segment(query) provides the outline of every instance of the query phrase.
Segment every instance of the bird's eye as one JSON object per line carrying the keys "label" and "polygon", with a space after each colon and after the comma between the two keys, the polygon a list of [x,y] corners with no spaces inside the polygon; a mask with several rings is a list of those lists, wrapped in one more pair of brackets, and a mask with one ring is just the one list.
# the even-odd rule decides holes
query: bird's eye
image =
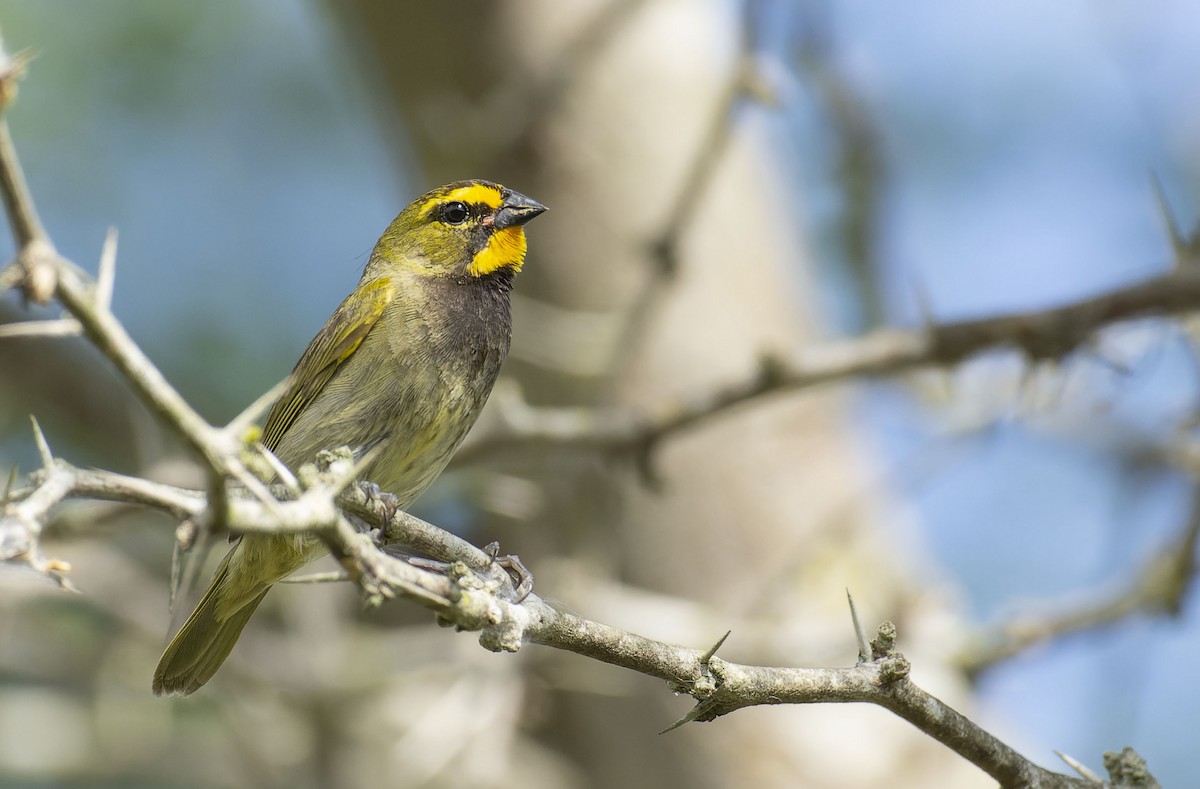
{"label": "bird's eye", "polygon": [[469,215],[469,211],[466,205],[462,202],[455,201],[445,205],[442,210],[442,218],[447,224],[456,225],[460,224],[466,221]]}

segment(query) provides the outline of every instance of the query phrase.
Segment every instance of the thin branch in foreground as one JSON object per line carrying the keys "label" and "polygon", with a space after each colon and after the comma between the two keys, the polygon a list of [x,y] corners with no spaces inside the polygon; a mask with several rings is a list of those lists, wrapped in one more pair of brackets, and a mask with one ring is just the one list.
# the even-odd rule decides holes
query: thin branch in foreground
{"label": "thin branch in foreground", "polygon": [[[15,148],[6,122],[0,117],[0,190],[15,238],[18,252],[17,262],[22,270],[21,286],[26,298],[39,304],[46,304],[54,294],[57,284],[55,267],[52,261],[58,255],[49,242],[32,201],[20,197],[29,193],[24,174],[16,160]],[[6,83],[12,76],[4,75],[0,80],[0,84]]]}
{"label": "thin branch in foreground", "polygon": [[81,333],[82,328],[78,321],[67,318],[37,321],[25,321],[0,325],[0,339],[47,337],[57,338],[61,337],[76,336]]}

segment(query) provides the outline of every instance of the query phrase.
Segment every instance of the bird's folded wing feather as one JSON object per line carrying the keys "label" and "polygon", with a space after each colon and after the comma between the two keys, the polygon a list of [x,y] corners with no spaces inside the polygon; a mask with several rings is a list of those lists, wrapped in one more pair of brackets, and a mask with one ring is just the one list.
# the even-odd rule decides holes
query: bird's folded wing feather
{"label": "bird's folded wing feather", "polygon": [[291,377],[292,383],[272,408],[263,429],[262,442],[268,449],[275,450],[283,436],[307,406],[315,399],[337,370],[358,348],[396,293],[396,284],[392,278],[384,277],[361,285],[342,302],[327,323],[314,338],[297,363]]}

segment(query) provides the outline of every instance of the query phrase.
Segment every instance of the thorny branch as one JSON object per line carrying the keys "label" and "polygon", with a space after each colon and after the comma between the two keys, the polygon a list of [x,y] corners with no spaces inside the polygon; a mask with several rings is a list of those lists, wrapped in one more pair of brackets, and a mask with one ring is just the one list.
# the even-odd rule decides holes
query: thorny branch
{"label": "thorny branch", "polygon": [[[848,668],[790,668],[743,665],[716,658],[715,649],[694,649],[657,641],[556,609],[534,593],[516,603],[511,578],[484,551],[403,511],[388,517],[385,506],[356,486],[333,494],[351,468],[349,452],[325,453],[318,468],[301,471],[313,485],[295,501],[282,501],[273,513],[251,498],[235,497],[230,501],[229,525],[241,532],[280,533],[315,531],[323,537],[371,604],[398,597],[420,604],[459,629],[478,632],[481,644],[489,650],[514,652],[527,642],[567,651],[664,680],[672,691],[690,694],[698,703],[682,721],[710,721],[745,707],[774,704],[871,702],[894,712],[987,772],[1005,787],[1095,787],[1093,781],[1057,774],[1036,765],[910,681],[908,661],[895,648],[895,628],[887,622],[879,628],[868,658]],[[23,487],[9,493],[10,500],[27,505],[25,515],[41,519],[59,502],[68,498],[130,502],[160,510],[177,519],[202,519],[209,503],[199,492],[103,471],[77,469],[60,460],[53,460]],[[379,546],[400,547],[448,563],[445,573],[430,572],[388,555]],[[11,548],[24,522],[10,514],[11,502],[0,520],[0,544]],[[343,509],[364,521],[374,538],[359,531],[334,506],[334,498]]]}
{"label": "thorny branch", "polygon": [[[325,541],[370,603],[398,596],[425,606],[461,629],[480,632],[480,643],[493,651],[515,651],[528,642],[568,651],[665,680],[674,691],[690,693],[699,703],[683,721],[708,721],[747,706],[784,703],[869,702],[888,708],[981,768],[1006,787],[1095,786],[1091,778],[1070,778],[1038,767],[911,682],[908,662],[895,648],[895,629],[886,622],[871,643],[871,657],[848,669],[804,669],[739,665],[715,657],[716,648],[696,650],[656,641],[555,609],[535,594],[516,602],[512,579],[490,555],[444,531],[402,512],[386,518],[377,501],[351,483],[356,470],[347,452],[328,452],[276,496],[248,469],[245,430],[278,392],[268,393],[224,429],[208,425],[170,385],[129,336],[109,308],[116,239],[107,242],[97,283],[56,252],[38,219],[4,121],[0,119],[0,189],[18,247],[17,259],[0,277],[6,287],[17,286],[33,301],[59,300],[88,339],[110,359],[145,401],[201,455],[211,475],[207,494],[106,472],[77,469],[54,456],[35,426],[43,467],[18,488],[9,487],[0,498],[0,560],[25,562],[40,571],[60,575],[70,568],[41,556],[37,540],[53,508],[68,497],[135,503],[161,510],[176,520],[244,532],[315,533]],[[1019,345],[1035,358],[1055,358],[1073,349],[1103,323],[1150,313],[1173,313],[1200,304],[1200,275],[1182,269],[1166,277],[1056,311],[937,327],[918,333],[884,333],[789,368],[771,364],[754,384],[724,391],[646,424],[581,434],[600,447],[657,440],[754,397],[854,375],[879,374],[926,364],[951,364],[983,348],[1006,343]],[[1105,754],[1106,765],[1115,786],[1156,786],[1135,753]],[[390,556],[379,546],[397,544],[448,563],[445,573],[431,572]],[[11,97],[18,68],[0,63],[0,97]],[[354,527],[353,517],[376,529],[374,538]]]}

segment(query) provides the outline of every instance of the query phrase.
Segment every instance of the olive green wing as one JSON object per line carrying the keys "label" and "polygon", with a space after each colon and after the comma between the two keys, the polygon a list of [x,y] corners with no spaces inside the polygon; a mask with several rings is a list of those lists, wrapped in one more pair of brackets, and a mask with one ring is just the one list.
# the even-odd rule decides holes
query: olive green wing
{"label": "olive green wing", "polygon": [[396,295],[396,284],[393,279],[385,277],[361,285],[342,302],[327,323],[314,338],[297,363],[293,372],[291,385],[271,409],[263,429],[262,442],[268,448],[274,451],[287,431],[309,404],[314,400],[344,362],[357,350],[386,307]]}

